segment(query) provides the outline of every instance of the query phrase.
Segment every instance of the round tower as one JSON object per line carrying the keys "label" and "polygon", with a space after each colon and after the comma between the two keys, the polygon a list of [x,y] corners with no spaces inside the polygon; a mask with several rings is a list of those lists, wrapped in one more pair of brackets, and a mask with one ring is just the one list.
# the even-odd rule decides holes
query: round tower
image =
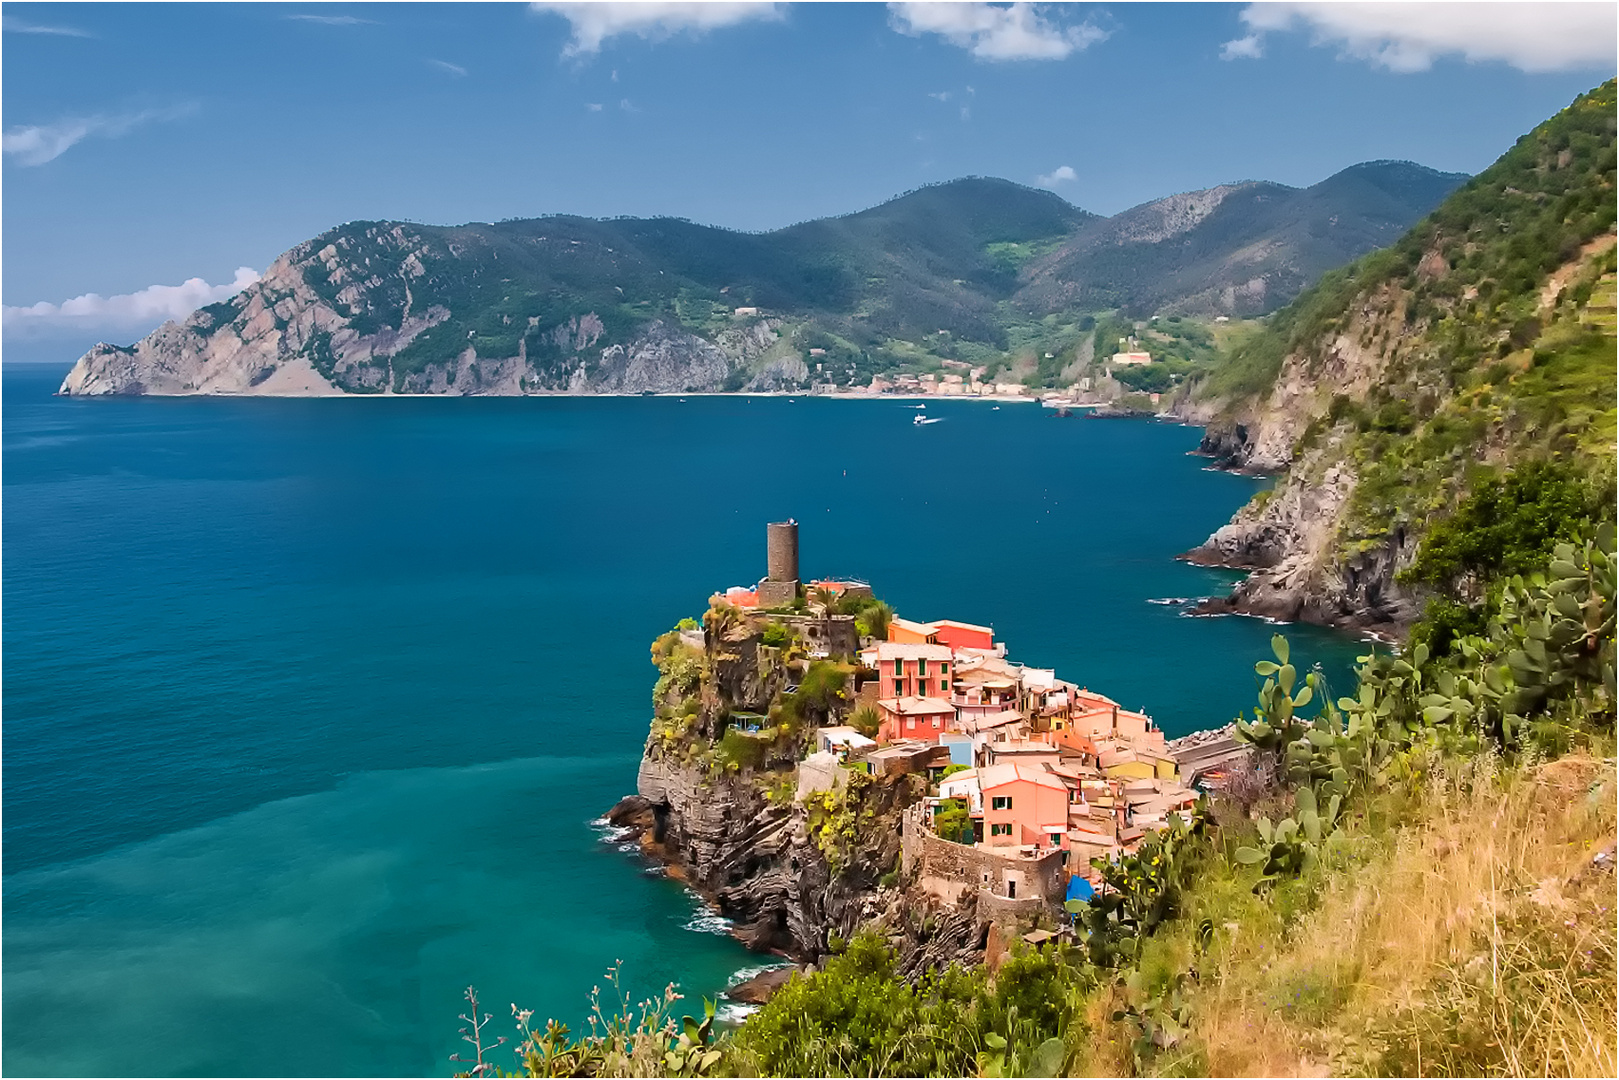
{"label": "round tower", "polygon": [[775,522],[767,524],[767,579],[772,581],[797,583],[799,579],[798,568],[798,523],[792,519],[782,522]]}

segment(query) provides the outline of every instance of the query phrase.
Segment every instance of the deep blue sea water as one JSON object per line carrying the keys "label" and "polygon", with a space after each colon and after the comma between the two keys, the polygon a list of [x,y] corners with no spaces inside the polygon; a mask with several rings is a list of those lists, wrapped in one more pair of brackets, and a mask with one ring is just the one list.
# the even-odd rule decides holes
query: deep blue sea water
{"label": "deep blue sea water", "polygon": [[[476,984],[502,1032],[511,1001],[582,1027],[588,994],[616,959],[637,998],[678,980],[694,1002],[758,959],[716,932],[679,885],[649,876],[588,824],[633,786],[654,678],[647,645],[681,616],[700,614],[711,591],[762,576],[764,522],[798,517],[804,575],[860,575],[907,617],[991,623],[1019,661],[1046,666],[1154,715],[1171,734],[1222,723],[1249,704],[1272,627],[1244,618],[1192,619],[1149,599],[1217,593],[1232,576],[1171,561],[1225,520],[1258,482],[1203,469],[1195,430],[1146,422],[1058,419],[1035,406],[936,402],[924,427],[898,402],[760,398],[199,400],[52,398],[64,367],[3,368],[3,1070],[10,1075],[448,1075],[465,985]],[[1295,650],[1341,678],[1358,644],[1319,630],[1290,627]]]}

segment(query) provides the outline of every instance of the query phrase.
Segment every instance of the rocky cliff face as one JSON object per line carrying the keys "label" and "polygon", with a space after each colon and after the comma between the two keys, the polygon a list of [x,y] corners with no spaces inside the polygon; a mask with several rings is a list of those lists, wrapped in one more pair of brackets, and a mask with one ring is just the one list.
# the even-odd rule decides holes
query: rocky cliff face
{"label": "rocky cliff face", "polygon": [[[460,331],[453,284],[454,273],[478,271],[455,265],[467,252],[398,224],[306,242],[278,258],[260,281],[227,301],[201,309],[180,323],[168,322],[130,348],[101,343],[80,359],[60,387],[68,395],[279,395],[388,394],[487,395],[698,392],[745,385],[758,389],[792,388],[808,374],[801,357],[785,354],[776,319],[721,330],[711,341],[659,316],[610,329],[594,310],[566,317],[549,326],[538,315],[516,320],[505,314],[496,332]],[[436,340],[435,332],[459,336],[452,342]]]}
{"label": "rocky cliff face", "polygon": [[1185,556],[1189,561],[1254,571],[1230,596],[1205,602],[1204,612],[1232,612],[1398,634],[1421,613],[1420,598],[1397,582],[1396,574],[1414,558],[1417,538],[1403,528],[1376,538],[1350,536],[1349,504],[1358,479],[1353,459],[1344,453],[1342,432],[1315,439],[1337,400],[1364,400],[1399,357],[1404,300],[1397,290],[1385,289],[1358,305],[1340,329],[1314,349],[1288,354],[1268,397],[1221,414],[1216,403],[1188,401],[1174,405],[1178,418],[1208,423],[1199,450],[1224,469],[1278,475],[1275,487],[1251,500],[1231,520]]}
{"label": "rocky cliff face", "polygon": [[[830,950],[836,937],[848,941],[860,927],[876,926],[898,948],[905,973],[979,959],[989,930],[972,897],[949,909],[898,880],[901,813],[925,792],[924,778],[913,775],[853,778],[845,790],[820,803],[793,798],[795,765],[809,737],[777,739],[754,763],[731,769],[715,753],[733,713],[770,714],[799,673],[774,650],[762,646],[757,627],[744,623],[711,634],[705,643],[701,684],[689,692],[673,686],[653,724],[638,775],[638,793],[615,807],[609,819],[640,832],[643,849],[706,897],[732,924],[735,936],[751,948],[814,962]],[[846,718],[847,697],[820,714],[809,709],[805,729]],[[687,731],[678,731],[679,701],[701,701]]]}

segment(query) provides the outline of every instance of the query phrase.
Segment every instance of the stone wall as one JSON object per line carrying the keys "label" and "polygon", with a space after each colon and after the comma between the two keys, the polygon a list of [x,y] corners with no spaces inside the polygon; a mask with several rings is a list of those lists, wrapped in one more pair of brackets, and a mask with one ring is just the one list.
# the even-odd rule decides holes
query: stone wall
{"label": "stone wall", "polygon": [[979,891],[981,905],[987,895],[992,908],[1012,916],[1033,915],[1044,906],[1060,907],[1065,897],[1067,884],[1060,850],[1055,850],[1039,857],[998,853],[941,839],[933,832],[928,821],[929,809],[924,802],[907,809],[902,818],[901,847],[901,870],[908,877],[963,884]]}
{"label": "stone wall", "polygon": [[785,615],[773,616],[779,621],[795,629],[808,649],[812,651],[824,651],[832,657],[852,657],[859,651],[859,638],[854,616],[833,614],[824,616],[808,615]]}

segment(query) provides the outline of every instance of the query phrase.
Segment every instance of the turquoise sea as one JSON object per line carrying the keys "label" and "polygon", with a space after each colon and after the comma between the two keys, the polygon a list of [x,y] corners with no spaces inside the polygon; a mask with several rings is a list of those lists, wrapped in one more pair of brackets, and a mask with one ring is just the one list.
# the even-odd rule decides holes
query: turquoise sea
{"label": "turquoise sea", "polygon": [[[448,1075],[466,985],[476,984],[502,1033],[513,1002],[582,1028],[589,994],[616,960],[637,999],[678,980],[692,1003],[760,960],[723,935],[678,884],[649,875],[590,823],[632,786],[650,705],[649,641],[720,588],[762,576],[764,522],[798,517],[804,574],[864,576],[907,617],[992,623],[1013,654],[1152,712],[1172,735],[1224,722],[1248,705],[1272,628],[1254,619],[1189,619],[1160,599],[1216,593],[1232,576],[1173,562],[1246,500],[1258,481],[1204,470],[1196,430],[1147,422],[1059,419],[1033,405],[930,404],[941,423],[916,427],[900,402],[765,398],[228,400],[54,399],[64,367],[3,368],[3,1070],[10,1075]],[[1322,660],[1340,684],[1358,642],[1294,626],[1295,655]]]}

